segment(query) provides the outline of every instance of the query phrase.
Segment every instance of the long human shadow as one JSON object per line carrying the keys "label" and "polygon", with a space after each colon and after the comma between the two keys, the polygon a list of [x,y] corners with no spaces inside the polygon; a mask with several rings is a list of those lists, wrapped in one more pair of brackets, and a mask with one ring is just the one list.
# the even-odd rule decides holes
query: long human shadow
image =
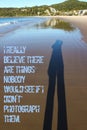
{"label": "long human shadow", "polygon": [[50,61],[48,70],[49,82],[47,97],[47,99],[45,113],[44,119],[43,130],[51,130],[52,128],[53,111],[54,97],[55,92],[56,80],[57,82],[57,89],[58,105],[58,117],[57,126],[57,130],[68,130],[67,123],[67,116],[66,107],[65,92],[64,77],[64,67],[62,55],[62,43],[63,45],[62,41],[58,40],[57,40],[52,47],[53,49],[52,55]]}

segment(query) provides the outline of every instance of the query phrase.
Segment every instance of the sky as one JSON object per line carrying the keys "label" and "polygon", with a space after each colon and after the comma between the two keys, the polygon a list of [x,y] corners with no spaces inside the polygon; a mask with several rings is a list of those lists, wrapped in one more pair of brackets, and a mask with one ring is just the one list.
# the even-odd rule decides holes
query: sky
{"label": "sky", "polygon": [[[38,5],[36,6],[43,5],[51,5],[52,4],[64,2],[66,0],[0,0],[0,7],[30,7],[35,6]],[[81,0],[79,1],[83,1],[87,2],[87,0]]]}

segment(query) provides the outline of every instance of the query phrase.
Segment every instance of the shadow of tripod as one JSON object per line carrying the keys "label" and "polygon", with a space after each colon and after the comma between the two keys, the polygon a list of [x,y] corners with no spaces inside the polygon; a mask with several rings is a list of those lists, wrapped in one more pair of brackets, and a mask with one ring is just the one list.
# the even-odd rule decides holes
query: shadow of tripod
{"label": "shadow of tripod", "polygon": [[52,47],[53,49],[52,55],[50,61],[48,70],[49,82],[47,97],[46,107],[45,112],[44,121],[43,130],[50,130],[52,129],[52,125],[53,111],[54,95],[55,91],[56,81],[57,79],[57,89],[58,105],[58,117],[57,126],[57,130],[68,130],[67,125],[67,118],[66,107],[65,92],[64,77],[64,67],[62,55],[62,41],[58,40],[57,40]]}

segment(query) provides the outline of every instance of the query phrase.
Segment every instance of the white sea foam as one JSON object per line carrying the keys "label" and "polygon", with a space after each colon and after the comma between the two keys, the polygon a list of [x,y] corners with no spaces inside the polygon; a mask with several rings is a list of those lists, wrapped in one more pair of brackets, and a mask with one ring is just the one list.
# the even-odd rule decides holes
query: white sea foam
{"label": "white sea foam", "polygon": [[0,27],[5,26],[12,24],[16,24],[18,22],[14,21],[10,21],[12,22],[6,22],[0,23]]}
{"label": "white sea foam", "polygon": [[10,24],[10,22],[6,22],[8,23],[0,23],[0,28],[2,26],[6,26]]}

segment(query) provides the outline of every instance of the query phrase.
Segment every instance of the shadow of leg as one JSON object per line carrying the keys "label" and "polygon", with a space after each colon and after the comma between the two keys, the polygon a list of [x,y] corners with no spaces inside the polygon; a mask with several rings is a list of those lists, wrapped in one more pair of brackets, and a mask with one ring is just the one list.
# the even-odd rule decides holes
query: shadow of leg
{"label": "shadow of leg", "polygon": [[67,117],[66,106],[65,91],[64,76],[64,67],[62,55],[62,46],[61,45],[63,44],[58,44],[60,45],[56,48],[58,49],[56,56],[56,62],[57,66],[56,71],[57,69],[57,87],[58,101],[58,123],[57,130],[67,130],[68,129],[67,126]]}
{"label": "shadow of leg", "polygon": [[46,107],[44,121],[44,125],[43,130],[51,130],[52,126],[52,122],[53,112],[53,108],[54,98],[55,84],[55,79],[51,78],[49,78],[49,86],[48,90],[47,99]]}

